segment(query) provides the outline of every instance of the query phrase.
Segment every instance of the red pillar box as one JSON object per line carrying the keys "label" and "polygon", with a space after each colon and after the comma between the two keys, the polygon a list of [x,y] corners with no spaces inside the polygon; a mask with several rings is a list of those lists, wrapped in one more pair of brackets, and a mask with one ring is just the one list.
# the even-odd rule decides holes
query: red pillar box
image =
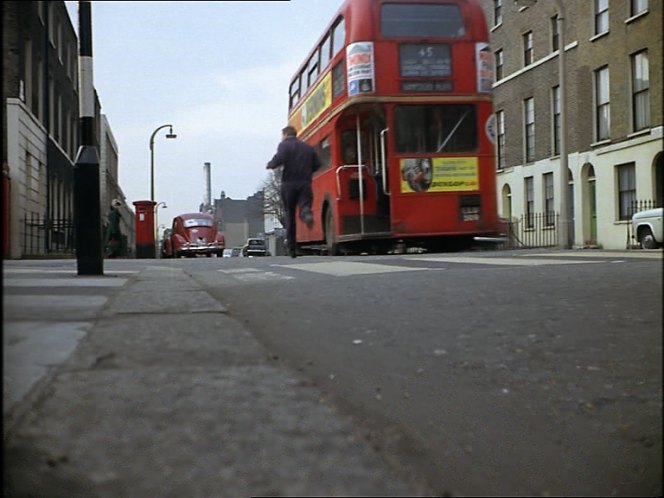
{"label": "red pillar box", "polygon": [[132,203],[135,207],[135,229],[136,251],[136,258],[156,258],[154,231],[154,206],[157,204],[153,201],[136,201]]}

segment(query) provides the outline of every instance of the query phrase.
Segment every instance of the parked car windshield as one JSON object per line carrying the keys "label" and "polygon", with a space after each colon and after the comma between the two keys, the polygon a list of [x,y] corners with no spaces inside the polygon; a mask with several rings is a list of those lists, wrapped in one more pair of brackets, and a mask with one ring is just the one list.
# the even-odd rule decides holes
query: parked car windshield
{"label": "parked car windshield", "polygon": [[263,246],[264,244],[265,243],[261,240],[249,240],[249,245],[252,246]]}
{"label": "parked car windshield", "polygon": [[209,227],[213,227],[213,221],[209,219],[201,218],[193,218],[184,220],[183,224],[185,228],[190,228],[200,226]]}

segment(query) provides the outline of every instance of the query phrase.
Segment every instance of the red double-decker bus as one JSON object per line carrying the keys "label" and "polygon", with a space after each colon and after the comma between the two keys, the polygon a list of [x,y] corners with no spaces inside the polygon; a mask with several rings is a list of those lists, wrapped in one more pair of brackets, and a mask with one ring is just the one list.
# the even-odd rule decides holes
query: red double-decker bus
{"label": "red double-decker bus", "polygon": [[470,246],[474,237],[499,234],[496,197],[491,86],[493,75],[484,14],[476,0],[345,0],[334,18],[292,80],[289,89],[289,124],[298,129],[298,136],[316,148],[323,164],[313,179],[315,226],[310,230],[298,220],[298,246],[322,247],[330,254],[360,251],[387,252],[397,244],[422,247],[432,251]]}

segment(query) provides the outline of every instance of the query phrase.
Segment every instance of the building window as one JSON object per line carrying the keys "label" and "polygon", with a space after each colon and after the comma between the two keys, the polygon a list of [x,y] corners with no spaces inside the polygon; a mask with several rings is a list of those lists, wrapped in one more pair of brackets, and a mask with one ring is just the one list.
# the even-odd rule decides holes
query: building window
{"label": "building window", "polygon": [[552,87],[552,135],[553,155],[560,155],[561,122],[561,113],[560,90],[559,86]]}
{"label": "building window", "polygon": [[595,71],[596,117],[595,115],[597,140],[604,140],[610,138],[610,118],[609,79],[609,71],[608,66]]}
{"label": "building window", "polygon": [[495,63],[495,80],[497,81],[503,78],[503,65],[504,61],[503,58],[504,54],[502,49],[496,51],[494,55]]}
{"label": "building window", "polygon": [[504,169],[506,165],[505,156],[505,120],[504,111],[501,110],[496,113],[497,139],[497,169]]}
{"label": "building window", "polygon": [[632,104],[633,124],[634,132],[648,128],[650,124],[649,105],[649,68],[647,51],[642,51],[632,56]]}
{"label": "building window", "polygon": [[545,222],[546,226],[553,226],[555,223],[554,200],[554,190],[553,173],[547,173],[543,175],[544,194]]}
{"label": "building window", "polygon": [[524,99],[524,122],[525,154],[525,158],[526,162],[530,162],[534,160],[535,154],[535,123],[534,100],[533,98]]}
{"label": "building window", "polygon": [[631,0],[631,16],[634,16],[648,10],[648,0]]}
{"label": "building window", "polygon": [[635,165],[634,162],[617,166],[619,206],[619,220],[630,220],[635,208],[636,198]]}
{"label": "building window", "polygon": [[524,66],[527,66],[533,63],[533,36],[532,31],[523,34],[523,46],[524,62]]}
{"label": "building window", "polygon": [[502,22],[502,0],[494,0],[494,26],[499,26]]}
{"label": "building window", "polygon": [[609,31],[609,0],[595,0],[595,35],[606,33]]}
{"label": "building window", "polygon": [[525,204],[526,224],[526,228],[534,228],[534,194],[533,177],[527,177],[524,179],[525,183]]}
{"label": "building window", "polygon": [[558,25],[559,27],[558,19],[558,14],[550,19],[551,33],[551,40],[552,52],[558,51],[559,47],[559,36]]}

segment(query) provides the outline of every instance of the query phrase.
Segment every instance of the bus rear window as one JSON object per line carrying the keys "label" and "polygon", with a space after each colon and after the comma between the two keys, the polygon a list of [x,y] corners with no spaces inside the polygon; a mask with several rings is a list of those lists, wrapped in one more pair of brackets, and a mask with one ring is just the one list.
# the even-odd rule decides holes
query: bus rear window
{"label": "bus rear window", "polygon": [[391,3],[382,5],[381,14],[381,32],[384,37],[447,38],[458,38],[465,36],[465,29],[462,15],[457,5],[447,4],[408,4]]}
{"label": "bus rear window", "polygon": [[477,149],[477,123],[475,106],[466,104],[449,104],[447,105],[403,105],[395,107],[395,129],[396,151],[400,153],[432,153],[471,152]]}

